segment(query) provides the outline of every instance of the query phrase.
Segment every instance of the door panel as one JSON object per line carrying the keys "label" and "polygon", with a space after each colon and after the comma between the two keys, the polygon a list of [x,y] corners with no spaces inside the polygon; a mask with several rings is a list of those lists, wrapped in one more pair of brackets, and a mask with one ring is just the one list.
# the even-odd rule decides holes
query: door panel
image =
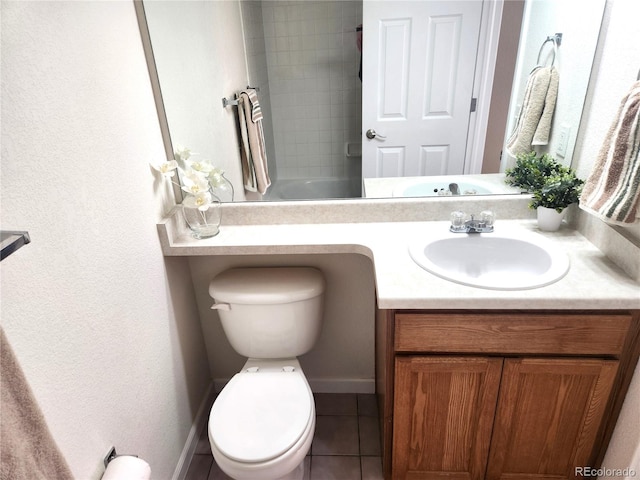
{"label": "door panel", "polygon": [[409,92],[409,76],[411,23],[409,19],[402,19],[398,20],[380,20],[380,50],[378,58],[380,65],[381,77],[378,86],[377,96],[380,100],[377,104],[377,118],[388,120],[407,120],[407,100]]}
{"label": "door panel", "polygon": [[376,155],[376,161],[375,168],[377,173],[376,177],[389,177],[402,176],[405,166],[405,148],[400,146],[401,147],[382,147],[377,150]]}
{"label": "door panel", "polygon": [[[404,176],[463,173],[473,85],[483,1],[436,1],[422,2],[401,0],[392,2],[364,2],[363,19],[363,133],[372,128],[382,136],[370,139],[363,135],[363,177]],[[406,153],[401,167],[396,161],[390,168],[380,163],[393,157],[378,156],[377,151],[383,148],[404,148]],[[440,155],[433,157],[423,154],[434,148],[447,153],[446,163]]]}
{"label": "door panel", "polygon": [[428,51],[426,60],[425,103],[423,117],[445,117],[452,118],[454,113],[455,88],[457,72],[457,67],[460,61],[460,35],[462,27],[462,15],[446,15],[429,19],[429,36],[427,40]]}

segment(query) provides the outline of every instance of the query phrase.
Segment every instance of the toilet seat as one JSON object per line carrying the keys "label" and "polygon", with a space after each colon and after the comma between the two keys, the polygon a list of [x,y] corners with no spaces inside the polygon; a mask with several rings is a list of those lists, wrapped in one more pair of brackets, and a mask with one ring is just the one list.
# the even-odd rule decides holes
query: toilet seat
{"label": "toilet seat", "polygon": [[302,374],[295,371],[271,371],[243,372],[236,374],[224,388],[214,403],[210,418],[210,430],[211,440],[224,456],[239,462],[248,463],[264,462],[284,454],[298,441],[306,430],[312,416],[312,395]]}

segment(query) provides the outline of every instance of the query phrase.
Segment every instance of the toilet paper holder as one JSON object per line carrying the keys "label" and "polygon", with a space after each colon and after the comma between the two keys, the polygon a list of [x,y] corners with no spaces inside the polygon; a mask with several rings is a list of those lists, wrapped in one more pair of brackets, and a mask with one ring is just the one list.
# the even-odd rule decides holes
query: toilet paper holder
{"label": "toilet paper holder", "polygon": [[124,455],[119,455],[117,454],[115,446],[112,446],[107,454],[104,458],[104,464],[105,468],[107,467],[110,462],[114,459],[119,456],[124,456],[139,457],[136,455],[132,455],[128,454]]}

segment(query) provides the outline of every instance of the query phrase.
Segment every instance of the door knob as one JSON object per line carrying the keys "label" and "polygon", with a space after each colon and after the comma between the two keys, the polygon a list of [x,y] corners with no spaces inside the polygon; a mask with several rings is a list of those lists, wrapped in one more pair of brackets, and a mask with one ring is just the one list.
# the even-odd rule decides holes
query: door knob
{"label": "door knob", "polygon": [[377,138],[382,139],[386,139],[387,137],[377,133],[374,129],[368,129],[365,134],[368,139],[372,139]]}

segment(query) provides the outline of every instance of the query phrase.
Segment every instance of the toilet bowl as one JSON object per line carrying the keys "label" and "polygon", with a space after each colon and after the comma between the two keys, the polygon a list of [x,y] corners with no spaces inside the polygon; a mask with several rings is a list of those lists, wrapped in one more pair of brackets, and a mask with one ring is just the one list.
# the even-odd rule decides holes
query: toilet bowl
{"label": "toilet bowl", "polygon": [[323,310],[324,278],[318,269],[303,267],[280,267],[276,268],[247,268],[231,269],[215,277],[210,284],[209,292],[216,302],[211,308],[218,310],[224,331],[233,348],[248,359],[240,372],[234,375],[221,391],[211,409],[208,426],[209,441],[215,461],[226,474],[237,480],[302,480],[304,459],[310,448],[315,428],[315,408],[313,395],[297,357],[309,351],[319,336]]}
{"label": "toilet bowl", "polygon": [[228,475],[237,480],[250,480],[301,479],[303,474],[303,461],[310,448],[315,428],[315,408],[312,393],[297,360],[293,359],[270,361],[249,359],[240,373],[236,374],[220,393],[212,408],[208,426],[209,439],[214,458],[220,468]]}

